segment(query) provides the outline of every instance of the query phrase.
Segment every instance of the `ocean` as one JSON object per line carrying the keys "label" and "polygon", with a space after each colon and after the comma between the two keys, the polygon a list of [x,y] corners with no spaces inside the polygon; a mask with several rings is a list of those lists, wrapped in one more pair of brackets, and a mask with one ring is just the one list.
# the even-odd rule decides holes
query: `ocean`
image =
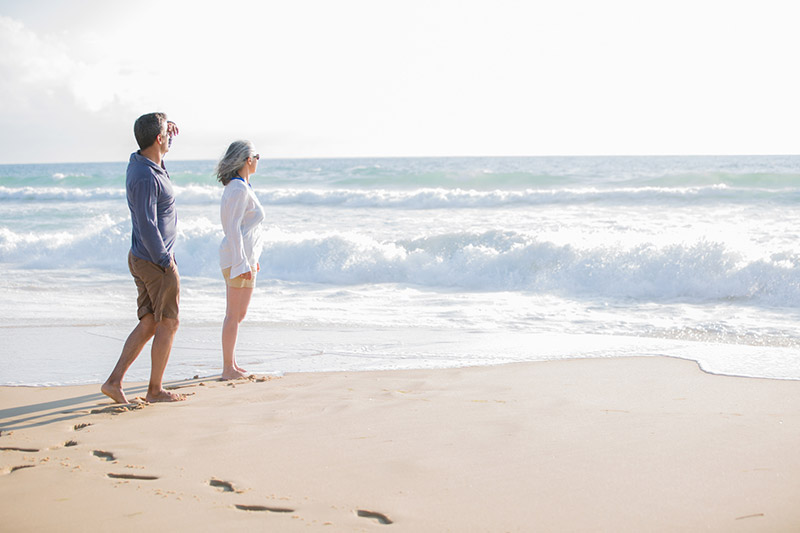
{"label": "ocean", "polygon": [[[261,271],[236,352],[239,363],[251,372],[346,371],[467,366],[586,357],[668,356],[694,360],[710,373],[800,380],[800,156],[675,157],[378,158],[372,159],[262,159],[252,184],[266,211]],[[124,187],[127,153],[114,163],[0,165],[0,385],[57,385],[102,382],[114,366],[127,334],[136,324],[135,287],[126,266],[131,231]],[[175,186],[180,231],[175,252],[182,279],[181,323],[165,378],[176,379],[217,373],[221,370],[220,330],[225,308],[225,289],[218,266],[220,185],[213,178],[214,161],[170,161],[165,161]],[[147,380],[150,359],[146,350],[127,375],[129,380]]]}

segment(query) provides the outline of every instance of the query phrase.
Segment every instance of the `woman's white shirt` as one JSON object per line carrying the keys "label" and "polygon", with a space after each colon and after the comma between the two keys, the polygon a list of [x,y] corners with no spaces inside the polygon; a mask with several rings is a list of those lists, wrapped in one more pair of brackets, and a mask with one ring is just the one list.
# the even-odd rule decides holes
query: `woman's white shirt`
{"label": "woman's white shirt", "polygon": [[234,278],[244,273],[255,269],[260,257],[262,247],[261,230],[261,224],[265,217],[263,208],[251,187],[241,179],[233,179],[224,188],[220,209],[221,221],[225,235],[220,246],[220,268],[231,268],[230,277]]}

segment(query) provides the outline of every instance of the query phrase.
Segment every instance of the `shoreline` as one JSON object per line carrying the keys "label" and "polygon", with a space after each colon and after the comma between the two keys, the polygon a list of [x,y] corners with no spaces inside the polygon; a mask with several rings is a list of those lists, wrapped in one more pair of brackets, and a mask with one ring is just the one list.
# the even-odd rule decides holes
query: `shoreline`
{"label": "shoreline", "polygon": [[[696,363],[677,358],[648,356],[599,359],[578,359],[445,369],[304,373],[227,382],[206,378],[169,383],[191,397],[177,404],[111,404],[96,385],[56,387],[0,387],[0,520],[8,530],[75,530],[113,525],[124,532],[157,526],[181,530],[226,526],[298,531],[378,531],[387,527],[400,531],[585,531],[682,530],[745,531],[786,530],[800,527],[800,460],[794,450],[800,439],[800,381],[720,376],[703,372]],[[145,393],[142,384],[129,384],[125,390],[130,399]]]}
{"label": "shoreline", "polygon": [[[696,362],[703,371],[713,375],[794,381],[800,380],[800,359],[796,348],[737,345],[670,339],[613,335],[495,331],[468,331],[438,328],[382,327],[367,326],[270,324],[244,322],[236,352],[241,365],[257,375],[279,375],[299,373],[461,368],[559,360],[641,357],[669,357]],[[15,366],[0,367],[0,386],[70,386],[104,382],[116,362],[130,328],[129,322],[112,325],[57,325],[37,328],[11,327],[3,329],[3,342],[6,353],[17,356]],[[165,374],[165,381],[183,380],[190,377],[216,375],[221,369],[218,325],[194,324],[181,324]],[[128,372],[129,382],[146,381],[149,376],[149,347],[146,347]],[[60,340],[56,348],[52,341],[53,337]]]}

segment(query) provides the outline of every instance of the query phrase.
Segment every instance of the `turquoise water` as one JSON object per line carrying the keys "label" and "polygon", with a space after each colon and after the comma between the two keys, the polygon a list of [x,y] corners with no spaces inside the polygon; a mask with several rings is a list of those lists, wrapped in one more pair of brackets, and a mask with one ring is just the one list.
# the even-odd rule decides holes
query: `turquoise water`
{"label": "turquoise water", "polygon": [[[291,330],[295,326],[367,331],[385,327],[436,330],[451,339],[466,331],[492,336],[563,335],[610,340],[605,351],[595,352],[576,340],[575,350],[598,356],[636,353],[655,340],[680,343],[680,349],[659,351],[704,362],[721,372],[800,379],[800,253],[800,156],[762,156],[754,157],[592,157],[340,159],[262,160],[252,184],[267,212],[262,270],[248,321],[250,328]],[[0,166],[0,289],[7,302],[0,314],[0,327],[28,327],[45,319],[65,328],[90,323],[125,331],[130,324],[132,284],[125,263],[131,228],[124,196],[125,162]],[[221,232],[217,210],[222,187],[213,180],[214,161],[166,161],[176,188],[180,235],[176,251],[183,279],[182,325],[216,328],[224,302],[216,261]],[[365,366],[362,357],[321,365],[325,370],[393,367],[401,351],[404,365],[469,364],[487,360],[457,342],[444,349],[429,345],[411,355],[397,348]],[[565,356],[558,349],[530,350],[522,345],[508,348],[524,360]],[[84,307],[72,305],[80,294],[100,288],[105,296]],[[267,353],[252,356],[254,369],[275,366]],[[5,364],[0,383],[20,383],[13,369]],[[289,355],[281,359],[277,372],[295,368]],[[632,339],[645,343],[635,349],[618,350]],[[291,354],[292,347],[270,345],[270,351]],[[354,340],[343,352],[364,353]],[[72,383],[79,375],[42,381]],[[725,351],[745,354],[726,359]],[[218,355],[211,349],[208,364]]]}

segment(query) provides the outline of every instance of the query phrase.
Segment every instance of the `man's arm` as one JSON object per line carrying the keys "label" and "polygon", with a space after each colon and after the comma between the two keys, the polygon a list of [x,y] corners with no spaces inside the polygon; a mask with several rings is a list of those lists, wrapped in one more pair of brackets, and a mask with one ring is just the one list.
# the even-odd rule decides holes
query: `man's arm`
{"label": "man's arm", "polygon": [[154,262],[165,268],[169,267],[172,259],[166,248],[158,227],[157,212],[157,205],[158,193],[154,179],[142,179],[133,187],[134,197],[133,205],[140,239]]}

